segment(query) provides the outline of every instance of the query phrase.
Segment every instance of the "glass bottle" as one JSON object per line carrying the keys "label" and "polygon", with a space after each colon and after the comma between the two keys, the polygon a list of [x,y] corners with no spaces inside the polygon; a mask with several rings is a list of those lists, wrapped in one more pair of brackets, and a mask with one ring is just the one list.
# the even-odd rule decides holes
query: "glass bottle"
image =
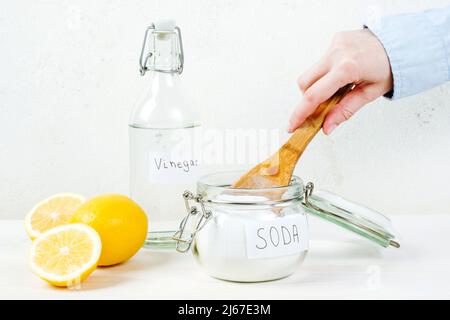
{"label": "glass bottle", "polygon": [[194,186],[200,171],[200,164],[197,156],[195,140],[198,136],[199,124],[196,114],[190,107],[181,90],[182,75],[184,60],[181,33],[174,21],[164,20],[152,25],[146,30],[140,58],[140,72],[143,77],[148,71],[149,86],[136,104],[132,112],[129,123],[130,149],[130,188],[131,198],[137,202],[147,213],[149,220],[149,233],[144,246],[152,248],[170,248],[175,246],[175,242],[172,237],[178,227],[179,221],[184,215],[185,209],[183,201],[176,201],[186,188]]}

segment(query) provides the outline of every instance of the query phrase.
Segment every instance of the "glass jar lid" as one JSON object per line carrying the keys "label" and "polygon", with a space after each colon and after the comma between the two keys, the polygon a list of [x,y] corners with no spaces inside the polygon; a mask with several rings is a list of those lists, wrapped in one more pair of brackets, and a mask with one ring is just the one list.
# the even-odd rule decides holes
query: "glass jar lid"
{"label": "glass jar lid", "polygon": [[343,198],[337,195],[327,191],[313,191],[314,187],[313,183],[309,182],[305,188],[304,206],[308,212],[312,214],[344,228],[372,241],[373,242],[384,247],[392,246],[399,249],[400,245],[396,239],[395,232],[389,218],[378,212],[356,203]]}

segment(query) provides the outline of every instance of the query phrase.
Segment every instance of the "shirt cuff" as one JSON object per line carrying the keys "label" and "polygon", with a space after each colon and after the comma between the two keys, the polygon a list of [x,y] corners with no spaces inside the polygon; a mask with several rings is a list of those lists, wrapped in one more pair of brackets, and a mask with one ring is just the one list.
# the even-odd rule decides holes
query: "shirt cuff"
{"label": "shirt cuff", "polygon": [[394,84],[393,91],[384,96],[391,99],[396,99],[410,96],[429,89],[443,83],[448,80],[449,74],[445,46],[444,42],[436,28],[424,13],[414,13],[394,16],[386,16],[375,22],[366,25],[375,35],[380,41],[385,49],[390,61]]}

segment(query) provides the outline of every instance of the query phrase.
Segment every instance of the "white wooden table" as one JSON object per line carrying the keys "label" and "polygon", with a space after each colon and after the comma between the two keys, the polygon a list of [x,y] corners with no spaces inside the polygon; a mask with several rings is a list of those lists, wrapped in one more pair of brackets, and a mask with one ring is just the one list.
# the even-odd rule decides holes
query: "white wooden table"
{"label": "white wooden table", "polygon": [[97,269],[82,285],[80,289],[57,289],[44,282],[31,273],[28,266],[27,258],[30,242],[24,230],[22,221],[0,220],[0,299],[197,299],[307,299],[326,298],[361,299],[384,298],[388,299],[403,298],[450,298],[450,214],[434,215],[402,215],[391,217],[401,236],[401,249],[383,249],[316,218],[310,218],[311,232],[311,247],[304,263],[294,275],[278,281],[248,284],[226,282],[209,277],[196,263],[191,255],[172,252],[156,252],[143,249],[133,259],[119,266]]}

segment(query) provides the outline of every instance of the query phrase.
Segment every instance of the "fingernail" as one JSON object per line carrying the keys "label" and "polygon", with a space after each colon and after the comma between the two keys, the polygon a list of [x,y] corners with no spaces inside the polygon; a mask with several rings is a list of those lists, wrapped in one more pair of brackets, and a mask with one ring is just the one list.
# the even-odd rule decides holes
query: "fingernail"
{"label": "fingernail", "polygon": [[338,124],[334,124],[330,126],[328,130],[327,135],[329,135],[336,129],[337,125]]}
{"label": "fingernail", "polygon": [[287,132],[290,133],[292,132],[292,128],[289,124],[288,127],[286,129]]}

